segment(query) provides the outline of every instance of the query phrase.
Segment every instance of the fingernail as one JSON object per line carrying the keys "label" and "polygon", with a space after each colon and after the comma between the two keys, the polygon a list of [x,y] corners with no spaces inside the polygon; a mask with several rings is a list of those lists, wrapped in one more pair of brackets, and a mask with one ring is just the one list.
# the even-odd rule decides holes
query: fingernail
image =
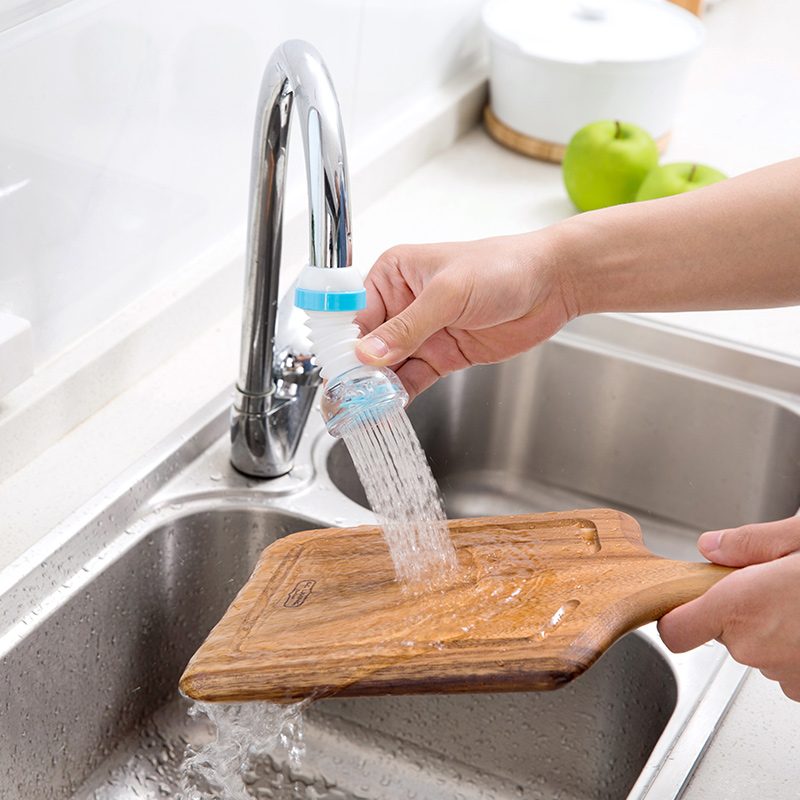
{"label": "fingernail", "polygon": [[706,553],[712,553],[720,549],[722,537],[726,532],[724,529],[719,531],[709,531],[702,534],[698,541],[698,545],[699,549]]}
{"label": "fingernail", "polygon": [[382,359],[388,354],[389,348],[383,340],[376,336],[366,336],[359,341],[357,346],[362,353],[372,359]]}

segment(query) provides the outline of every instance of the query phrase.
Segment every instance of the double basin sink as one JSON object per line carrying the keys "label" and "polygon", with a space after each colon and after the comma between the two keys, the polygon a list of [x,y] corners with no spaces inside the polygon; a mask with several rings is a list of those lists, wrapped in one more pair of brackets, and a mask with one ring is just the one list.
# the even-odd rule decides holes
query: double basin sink
{"label": "double basin sink", "polygon": [[[209,738],[209,728],[176,689],[184,666],[248,576],[260,551],[280,536],[317,527],[366,524],[374,521],[345,447],[328,436],[314,411],[290,475],[261,482],[237,474],[229,464],[227,396],[198,416],[0,575],[0,795],[6,800],[71,800],[181,797],[180,771],[185,746]],[[797,365],[617,317],[584,319],[536,350],[501,365],[475,367],[442,380],[412,403],[409,412],[452,518],[608,506],[629,512],[639,520],[649,549],[667,557],[698,561],[696,538],[704,530],[793,515],[800,504],[800,397]],[[298,766],[266,754],[246,790],[253,796],[338,800],[564,798],[564,800],[679,797],[746,671],[715,642],[678,657],[666,651],[652,625],[624,637],[583,676],[556,692],[322,700],[305,711],[306,752]]]}

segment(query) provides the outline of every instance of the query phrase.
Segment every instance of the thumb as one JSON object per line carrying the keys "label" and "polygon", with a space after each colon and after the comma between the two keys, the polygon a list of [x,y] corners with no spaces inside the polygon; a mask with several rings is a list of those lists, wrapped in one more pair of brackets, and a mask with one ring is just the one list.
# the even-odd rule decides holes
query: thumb
{"label": "thumb", "polygon": [[800,550],[800,516],[772,522],[747,525],[737,528],[703,533],[698,542],[698,548],[704,556],[715,563],[726,566],[739,567],[772,561]]}
{"label": "thumb", "polygon": [[386,366],[396,364],[408,358],[431,336],[452,322],[451,316],[448,312],[446,304],[434,299],[434,292],[424,291],[402,311],[360,339],[356,346],[356,354],[363,363],[378,366]]}

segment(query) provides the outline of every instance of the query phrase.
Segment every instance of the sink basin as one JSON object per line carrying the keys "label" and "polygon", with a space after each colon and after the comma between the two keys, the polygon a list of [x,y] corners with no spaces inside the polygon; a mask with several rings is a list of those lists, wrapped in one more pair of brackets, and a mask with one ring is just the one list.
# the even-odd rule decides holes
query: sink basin
{"label": "sink basin", "polygon": [[[800,415],[771,398],[704,376],[644,362],[613,352],[600,353],[569,338],[566,342],[553,341],[507,363],[476,367],[447,377],[414,400],[408,411],[441,491],[449,518],[611,507],[631,513],[638,520],[650,550],[665,557],[699,560],[695,542],[702,531],[792,516],[800,504]],[[344,444],[339,442],[329,451],[327,468],[337,488],[360,505],[368,504]]]}
{"label": "sink basin", "polygon": [[[245,581],[261,549],[276,538],[309,527],[309,519],[268,508],[230,505],[203,510],[166,509],[123,537],[137,540],[129,548],[117,541],[105,567],[4,658],[0,691],[6,703],[2,707],[4,797],[127,798],[135,788],[139,797],[163,797],[163,789],[177,792],[184,742],[207,738],[207,730],[186,714],[187,702],[176,697],[177,681],[187,661]],[[667,659],[642,636],[627,637],[584,677],[558,693],[539,694],[333,699],[318,702],[305,717],[307,753],[295,781],[350,793],[307,794],[311,797],[406,797],[410,786],[417,786],[417,797],[442,797],[443,787],[466,797],[550,797],[555,790],[576,797],[623,797],[633,785],[674,710],[678,685]],[[287,766],[265,759],[261,765],[265,787]]]}
{"label": "sink basin", "polygon": [[[228,396],[218,400],[0,575],[0,795],[6,800],[117,800],[181,797],[179,774],[185,744],[207,741],[210,727],[177,692],[177,681],[186,663],[245,581],[260,551],[273,540],[299,530],[373,522],[345,449],[327,435],[318,415],[312,415],[291,474],[271,481],[253,481],[229,466]],[[695,348],[691,366],[602,340],[569,334],[505,365],[482,367],[442,380],[409,408],[452,517],[609,506],[634,513],[652,550],[670,556],[696,558],[695,540],[700,529],[790,515],[800,503],[796,474],[800,457],[800,401],[784,391],[731,378],[731,350],[702,345],[727,357],[725,376],[699,368]],[[315,703],[304,715],[306,752],[297,767],[277,753],[261,755],[249,777],[251,796],[338,800],[567,798],[571,800],[678,797],[745,673],[716,642],[676,657],[663,648],[653,625],[626,636],[577,681],[552,693],[329,699]]]}
{"label": "sink basin", "polygon": [[234,508],[175,517],[150,529],[121,534],[132,542],[116,541],[98,555],[101,562],[83,572],[93,578],[84,586],[79,575],[67,589],[74,589],[52,614],[43,613],[33,632],[3,657],[0,682],[0,728],[3,732],[3,746],[0,752],[0,784],[3,798],[82,797],[76,790],[92,771],[102,766],[120,741],[146,724],[155,711],[176,697],[176,685],[184,666],[246,580],[260,550],[276,538],[309,526],[306,520],[280,512]]}
{"label": "sink basin", "polygon": [[[4,658],[0,690],[6,703],[2,712],[4,797],[110,798],[135,796],[158,798],[177,787],[184,742],[208,736],[204,728],[185,714],[188,704],[176,697],[177,682],[186,662],[244,582],[260,550],[276,538],[309,526],[309,520],[265,508],[225,508],[171,516],[147,532],[130,534],[139,539],[11,653]],[[305,717],[307,755],[294,778],[310,786],[327,785],[350,794],[308,794],[300,797],[406,797],[410,785],[417,786],[418,797],[440,798],[443,785],[455,793],[462,781],[480,788],[460,790],[464,797],[536,797],[569,790],[574,797],[621,797],[634,783],[674,709],[678,686],[667,660],[641,636],[628,638],[585,677],[559,693],[546,694],[330,699],[317,703]],[[264,786],[285,767],[263,760]],[[363,795],[363,786],[371,786],[374,793]]]}
{"label": "sink basin", "polygon": [[308,727],[320,727],[325,736],[311,735],[307,760],[313,764],[329,765],[335,752],[341,760],[338,770],[352,788],[367,787],[366,798],[405,798],[414,792],[418,798],[542,798],[625,798],[640,774],[677,704],[677,682],[665,657],[642,636],[628,636],[589,672],[559,692],[543,693],[428,696],[327,700],[314,705],[308,715]]}

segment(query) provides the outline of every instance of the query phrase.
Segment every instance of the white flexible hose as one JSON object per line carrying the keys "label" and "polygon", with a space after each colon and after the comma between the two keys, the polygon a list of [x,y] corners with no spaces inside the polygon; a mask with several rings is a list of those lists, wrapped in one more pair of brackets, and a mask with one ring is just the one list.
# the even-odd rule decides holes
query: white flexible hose
{"label": "white flexible hose", "polygon": [[355,313],[349,312],[306,311],[309,318],[306,324],[310,331],[309,336],[313,353],[321,369],[321,376],[325,381],[339,376],[349,370],[363,365],[356,356],[354,348],[360,333],[358,326],[354,323]]}

